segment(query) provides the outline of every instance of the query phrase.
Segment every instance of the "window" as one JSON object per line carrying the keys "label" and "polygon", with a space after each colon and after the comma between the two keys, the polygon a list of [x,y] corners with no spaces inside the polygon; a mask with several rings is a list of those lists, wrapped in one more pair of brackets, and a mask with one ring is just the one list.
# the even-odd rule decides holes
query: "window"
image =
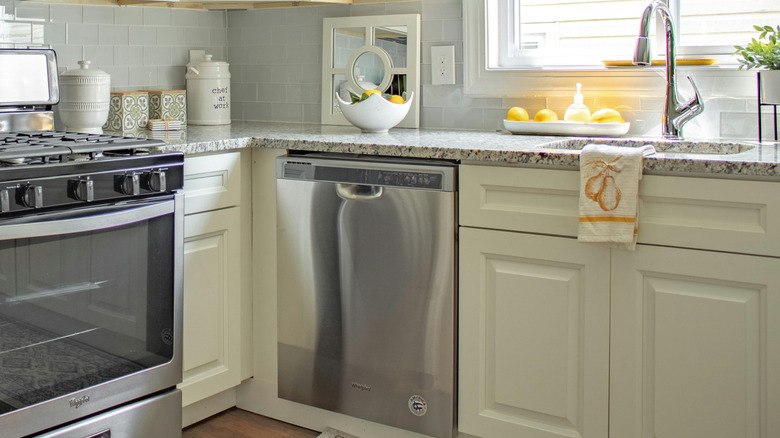
{"label": "window", "polygon": [[[520,68],[601,66],[603,60],[630,60],[633,54],[641,16],[650,1],[622,0],[485,0],[488,35],[488,68]],[[780,22],[780,0],[753,0],[736,2],[732,0],[668,0],[676,28],[678,56],[696,57],[729,56],[735,44],[743,45],[757,35],[752,25],[773,25]],[[658,56],[664,56],[663,31],[659,20],[655,20],[659,29],[654,46]]]}

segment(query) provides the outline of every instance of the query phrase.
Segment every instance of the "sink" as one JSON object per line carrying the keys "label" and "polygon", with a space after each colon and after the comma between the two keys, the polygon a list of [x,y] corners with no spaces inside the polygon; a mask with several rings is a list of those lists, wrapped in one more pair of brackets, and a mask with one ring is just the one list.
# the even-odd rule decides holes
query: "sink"
{"label": "sink", "polygon": [[756,146],[747,144],[722,142],[696,141],[656,140],[651,139],[643,140],[605,140],[571,139],[563,141],[544,145],[543,148],[550,149],[581,150],[586,144],[601,144],[619,146],[636,147],[648,145],[654,146],[657,152],[662,153],[701,154],[721,155],[736,154],[752,150]]}

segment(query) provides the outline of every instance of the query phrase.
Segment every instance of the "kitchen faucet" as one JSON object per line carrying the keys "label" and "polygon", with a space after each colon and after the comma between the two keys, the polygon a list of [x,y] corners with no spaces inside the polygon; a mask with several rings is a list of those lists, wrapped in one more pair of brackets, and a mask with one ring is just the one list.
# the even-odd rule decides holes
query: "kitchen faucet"
{"label": "kitchen faucet", "polygon": [[700,94],[691,76],[687,76],[693,88],[694,97],[683,104],[680,100],[677,92],[675,31],[670,10],[664,0],[653,0],[644,11],[641,19],[640,30],[633,61],[634,65],[650,66],[650,40],[649,36],[651,19],[657,10],[663,20],[665,30],[666,48],[666,91],[662,129],[664,138],[671,139],[682,139],[682,126],[704,110],[704,106]]}

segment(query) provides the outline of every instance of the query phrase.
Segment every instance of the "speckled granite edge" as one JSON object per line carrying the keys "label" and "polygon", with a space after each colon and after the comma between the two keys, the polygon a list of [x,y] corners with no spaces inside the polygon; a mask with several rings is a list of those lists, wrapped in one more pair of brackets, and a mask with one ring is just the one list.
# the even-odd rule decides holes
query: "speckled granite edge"
{"label": "speckled granite edge", "polygon": [[644,161],[645,173],[691,176],[780,180],[780,160],[777,143],[706,141],[676,141],[634,138],[575,138],[521,135],[511,135],[505,132],[441,131],[433,130],[393,129],[387,134],[362,134],[354,127],[260,122],[233,122],[233,124],[216,127],[201,127],[189,126],[180,138],[163,140],[167,143],[160,151],[181,150],[187,155],[254,147],[338,153],[496,163],[532,167],[577,169],[579,165],[579,148],[589,143],[601,143],[622,146],[635,146],[653,144],[659,152]]}

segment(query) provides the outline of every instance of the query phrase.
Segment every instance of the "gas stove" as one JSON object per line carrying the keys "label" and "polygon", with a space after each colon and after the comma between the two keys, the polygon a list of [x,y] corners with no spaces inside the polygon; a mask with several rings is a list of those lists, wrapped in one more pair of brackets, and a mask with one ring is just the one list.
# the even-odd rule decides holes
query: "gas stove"
{"label": "gas stove", "polygon": [[16,76],[37,78],[41,81],[26,81],[23,85],[0,83],[0,219],[29,212],[33,213],[60,208],[69,208],[88,203],[115,202],[158,194],[172,193],[181,188],[183,179],[183,155],[179,152],[159,154],[151,153],[151,149],[166,145],[160,140],[139,138],[129,135],[94,134],[54,131],[53,105],[59,101],[55,53],[50,50],[28,50],[0,49],[0,61],[3,65],[16,66],[25,71],[14,71]]}

